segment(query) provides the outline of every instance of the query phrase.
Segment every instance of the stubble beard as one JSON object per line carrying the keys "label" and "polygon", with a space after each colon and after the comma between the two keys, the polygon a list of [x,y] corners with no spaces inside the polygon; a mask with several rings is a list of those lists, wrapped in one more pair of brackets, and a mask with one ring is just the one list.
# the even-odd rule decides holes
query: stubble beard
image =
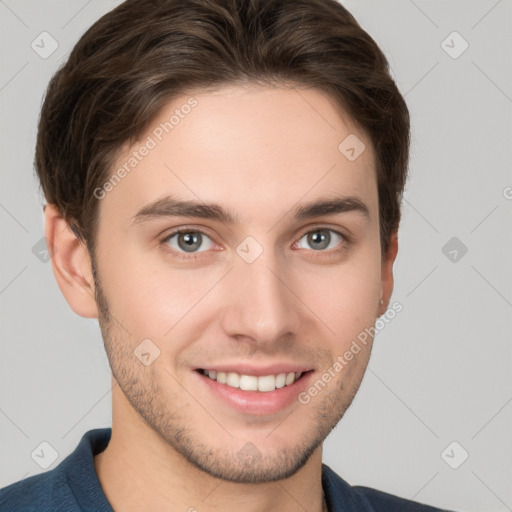
{"label": "stubble beard", "polygon": [[[153,371],[143,365],[134,357],[132,345],[127,339],[127,335],[110,313],[110,308],[101,286],[94,263],[93,274],[95,282],[95,295],[99,313],[99,322],[110,367],[115,380],[133,408],[153,431],[188,462],[211,477],[237,483],[256,484],[276,481],[290,477],[299,471],[338,423],[350,405],[359,387],[362,377],[347,390],[343,385],[343,380],[339,378],[336,389],[326,389],[311,403],[315,408],[313,414],[306,409],[310,404],[304,405],[297,401],[295,405],[301,418],[310,423],[301,439],[294,446],[286,446],[268,453],[249,442],[237,450],[233,447],[242,443],[233,438],[232,447],[219,448],[208,444],[209,433],[194,427],[185,415],[172,410],[172,406]],[[269,435],[286,435],[286,429],[293,429],[297,423],[293,412]],[[169,385],[176,381],[169,375]],[[207,415],[205,425],[212,421]]]}

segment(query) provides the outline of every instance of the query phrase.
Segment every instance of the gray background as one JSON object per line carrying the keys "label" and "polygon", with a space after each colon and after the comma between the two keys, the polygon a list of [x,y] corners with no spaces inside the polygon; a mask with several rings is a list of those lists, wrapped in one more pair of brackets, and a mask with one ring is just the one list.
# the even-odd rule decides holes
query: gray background
{"label": "gray background", "polygon": [[[511,361],[512,259],[510,239],[512,224],[512,125],[512,1],[399,0],[352,0],[343,2],[387,54],[395,78],[409,105],[413,126],[411,176],[405,197],[399,256],[395,267],[396,285],[393,299],[403,304],[403,311],[378,335],[368,372],[353,406],[325,443],[324,461],[351,483],[363,484],[444,507],[470,511],[512,511],[512,410]],[[0,312],[1,384],[0,407],[1,486],[43,471],[30,455],[45,440],[59,453],[50,470],[70,453],[86,430],[110,425],[110,376],[97,321],[78,317],[68,306],[38,245],[43,235],[42,202],[32,165],[38,112],[47,82],[84,30],[118,1],[26,1],[0,0],[1,73],[0,80],[1,136],[0,220],[1,236]],[[56,51],[44,60],[30,45],[45,30],[59,43]],[[464,53],[453,58],[464,46],[459,36],[448,37],[455,30],[470,45]],[[45,51],[51,50],[51,40],[45,39]],[[470,456],[456,469],[463,459],[464,450]]]}

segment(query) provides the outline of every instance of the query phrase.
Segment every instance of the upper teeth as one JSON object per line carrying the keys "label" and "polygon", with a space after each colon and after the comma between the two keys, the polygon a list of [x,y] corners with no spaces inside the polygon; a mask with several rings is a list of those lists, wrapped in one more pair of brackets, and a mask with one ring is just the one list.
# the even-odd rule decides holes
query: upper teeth
{"label": "upper teeth", "polygon": [[258,376],[245,375],[232,372],[227,373],[223,372],[218,372],[214,370],[203,370],[202,373],[212,379],[218,382],[235,388],[239,388],[243,390],[258,391],[264,392],[273,391],[277,388],[281,388],[294,383],[302,374],[301,372],[280,373],[276,375]]}

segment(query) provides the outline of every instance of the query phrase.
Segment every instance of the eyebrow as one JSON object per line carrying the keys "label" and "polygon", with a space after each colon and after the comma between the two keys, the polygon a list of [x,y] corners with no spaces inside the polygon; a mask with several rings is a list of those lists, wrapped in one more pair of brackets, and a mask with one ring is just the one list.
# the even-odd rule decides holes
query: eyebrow
{"label": "eyebrow", "polygon": [[[132,217],[131,226],[155,219],[178,216],[215,220],[227,224],[234,224],[239,223],[239,217],[233,212],[215,203],[208,203],[185,200],[179,200],[171,196],[167,196],[143,207]],[[319,199],[303,204],[293,210],[293,217],[298,220],[303,220],[321,216],[352,212],[361,213],[364,217],[369,218],[369,208],[360,198],[353,196],[327,199]]]}

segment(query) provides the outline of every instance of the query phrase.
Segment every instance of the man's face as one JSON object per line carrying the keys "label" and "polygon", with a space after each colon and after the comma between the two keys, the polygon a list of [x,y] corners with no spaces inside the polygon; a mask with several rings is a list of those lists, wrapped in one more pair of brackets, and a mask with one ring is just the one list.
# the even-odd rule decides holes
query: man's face
{"label": "man's face", "polygon": [[[369,359],[371,341],[341,369],[333,365],[363,330],[375,324],[382,290],[375,159],[370,141],[343,120],[329,98],[314,90],[231,87],[176,99],[161,112],[142,139],[119,157],[112,173],[123,166],[140,146],[147,145],[127,167],[131,171],[101,199],[96,261],[98,297],[103,310],[99,318],[112,371],[119,385],[113,404],[142,424],[144,420],[174,450],[212,476],[239,482],[261,482],[285,478],[300,469],[337,423],[355,396]],[[140,216],[136,214],[161,199],[198,203],[201,217],[182,210],[173,216],[169,205]],[[366,150],[352,162],[337,147],[351,133],[366,143]],[[296,215],[315,202],[351,199],[345,207]],[[310,394],[308,390],[330,369],[331,380]],[[214,215],[205,215],[205,205],[215,204]],[[201,370],[211,370],[221,382],[212,379]],[[291,373],[303,374],[297,381],[291,383]],[[167,133],[162,127],[174,115]],[[251,390],[255,385],[266,391]]]}

